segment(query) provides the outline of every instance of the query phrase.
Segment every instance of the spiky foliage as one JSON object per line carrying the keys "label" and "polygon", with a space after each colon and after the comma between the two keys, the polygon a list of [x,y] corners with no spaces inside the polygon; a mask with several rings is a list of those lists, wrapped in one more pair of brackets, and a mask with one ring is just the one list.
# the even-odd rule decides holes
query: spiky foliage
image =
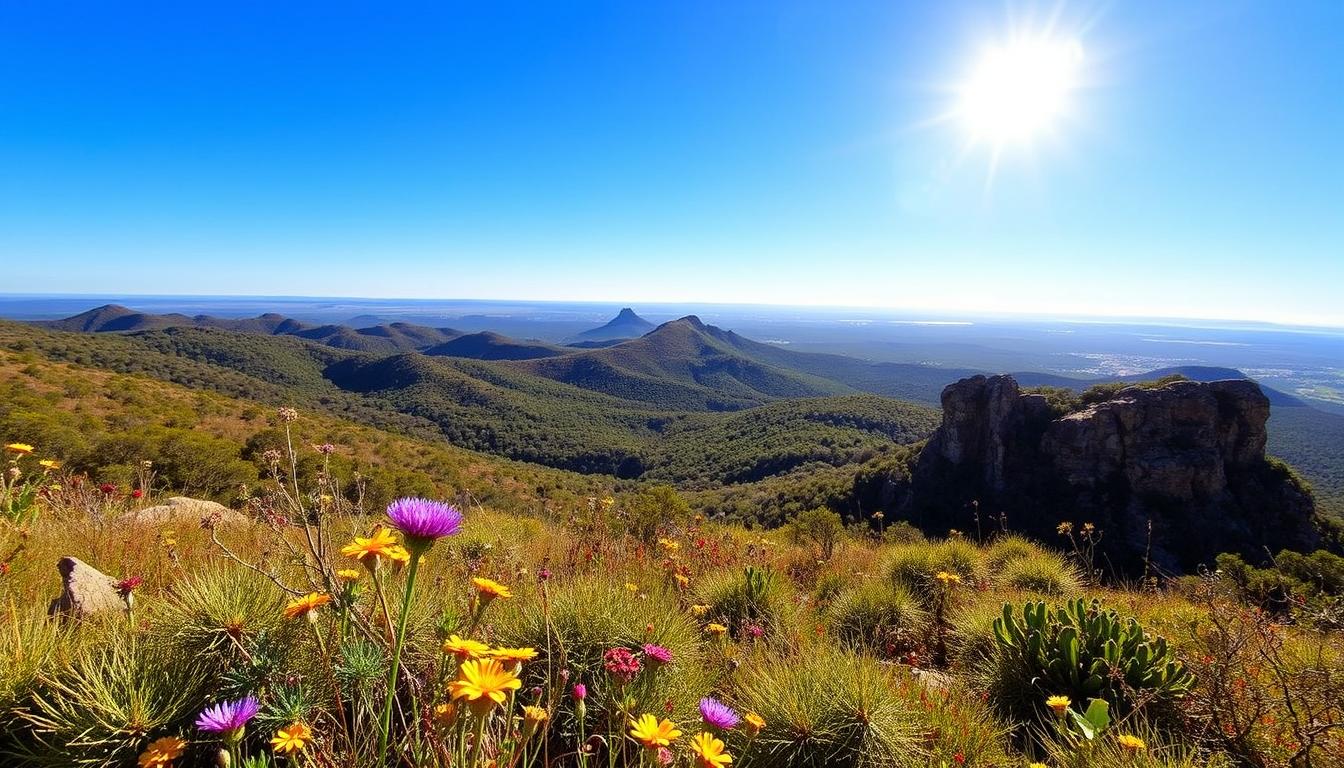
{"label": "spiky foliage", "polygon": [[71,651],[79,646],[80,638],[65,625],[50,620],[36,603],[23,606],[11,605],[4,610],[0,623],[0,688],[0,720],[7,720],[20,708],[27,704],[42,675],[61,668],[67,663]]}
{"label": "spiky foliage", "polygon": [[697,601],[710,607],[706,616],[709,620],[725,625],[734,638],[742,638],[749,624],[758,626],[769,635],[775,633],[787,623],[792,612],[790,585],[769,569],[749,567],[741,571],[724,571],[709,575],[701,580],[696,590]]}
{"label": "spiky foliage", "polygon": [[903,696],[891,672],[873,659],[827,648],[817,648],[795,655],[760,658],[744,666],[734,688],[734,702],[740,710],[758,712],[769,725],[751,747],[751,765],[770,768],[804,766],[884,767],[922,764],[917,739],[921,719]]}
{"label": "spiky foliage", "polygon": [[1114,711],[1123,714],[1148,705],[1165,703],[1184,695],[1194,684],[1193,676],[1168,648],[1165,638],[1148,636],[1135,618],[1123,618],[1112,610],[1104,610],[1096,600],[1089,604],[1080,598],[1052,611],[1045,602],[1028,603],[1019,610],[1007,603],[993,626],[998,648],[991,664],[991,697],[1017,716],[1043,715],[1042,703],[1047,695],[1066,695],[1076,703],[1099,697],[1109,703]]}
{"label": "spiky foliage", "polygon": [[1051,552],[1039,551],[1014,559],[1005,564],[995,578],[1000,584],[1012,588],[1052,596],[1063,596],[1077,593],[1081,588],[1081,580],[1076,569],[1061,557]]}
{"label": "spiky foliage", "polygon": [[24,747],[26,759],[33,764],[108,768],[129,764],[153,737],[174,733],[188,725],[205,693],[201,666],[188,658],[183,658],[126,631],[110,632],[104,642],[88,648],[62,672],[53,676],[35,697],[32,709],[22,715],[33,738]]}
{"label": "spiky foliage", "polygon": [[969,543],[955,538],[931,544],[918,544],[897,546],[887,560],[886,570],[893,584],[905,587],[926,603],[932,601],[939,593],[935,578],[938,573],[945,572],[958,576],[965,582],[977,582],[985,579],[985,568],[982,550]]}
{"label": "spiky foliage", "polygon": [[831,605],[828,611],[831,628],[840,642],[850,649],[866,649],[889,657],[913,650],[920,642],[929,618],[918,602],[904,587],[895,587],[884,581],[875,580],[867,582],[841,594]]}
{"label": "spiky foliage", "polygon": [[226,564],[216,564],[204,567],[176,584],[170,596],[156,607],[153,619],[163,642],[185,657],[206,660],[219,673],[247,658],[249,649],[257,644],[260,637],[270,640],[293,631],[293,621],[287,627],[283,614],[285,596],[278,588],[261,576],[243,568]]}

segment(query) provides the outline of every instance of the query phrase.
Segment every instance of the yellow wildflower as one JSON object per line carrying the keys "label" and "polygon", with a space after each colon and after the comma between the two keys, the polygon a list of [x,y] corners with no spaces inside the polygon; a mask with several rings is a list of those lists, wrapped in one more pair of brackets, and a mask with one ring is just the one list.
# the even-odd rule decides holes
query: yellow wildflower
{"label": "yellow wildflower", "polygon": [[170,736],[155,739],[138,758],[138,768],[167,768],[172,762],[184,754],[187,742],[181,738]]}
{"label": "yellow wildflower", "polygon": [[460,667],[458,679],[450,683],[449,687],[454,700],[463,699],[469,708],[478,716],[488,715],[497,705],[505,703],[508,698],[507,692],[519,689],[522,683],[515,674],[507,669],[496,659],[474,659],[466,662]]}
{"label": "yellow wildflower", "polygon": [[26,455],[31,454],[34,450],[34,446],[24,443],[16,443],[18,442],[5,445],[4,449],[8,452],[18,455]]}
{"label": "yellow wildflower", "polygon": [[706,604],[697,604],[691,606],[691,611],[694,616],[698,618],[702,618],[708,613],[710,606]]}
{"label": "yellow wildflower", "polygon": [[41,467],[50,470],[59,470],[62,466],[60,461],[53,459],[43,459],[38,462]]}
{"label": "yellow wildflower", "polygon": [[279,754],[292,755],[303,750],[312,740],[312,730],[306,723],[296,722],[291,724],[286,728],[277,731],[271,742],[275,752]]}
{"label": "yellow wildflower", "polygon": [[490,647],[486,644],[475,640],[462,638],[455,634],[449,637],[442,645],[443,653],[457,657],[461,661],[486,657],[490,652]]}
{"label": "yellow wildflower", "polygon": [[356,581],[361,577],[361,573],[357,570],[353,569],[340,569],[335,572],[336,579],[346,582],[352,582]]}
{"label": "yellow wildflower", "polygon": [[759,734],[766,726],[766,722],[763,717],[754,712],[747,712],[743,717],[746,729],[752,736]]}
{"label": "yellow wildflower", "polygon": [[954,584],[959,584],[961,581],[961,577],[954,573],[950,573],[946,571],[939,571],[934,577],[945,585]]}
{"label": "yellow wildflower", "polygon": [[1057,716],[1064,717],[1071,703],[1070,697],[1060,695],[1052,695],[1046,699],[1046,704]]}
{"label": "yellow wildflower", "polygon": [[496,598],[505,599],[510,599],[513,595],[509,587],[487,578],[479,577],[475,577],[472,581],[482,599],[488,601]]}
{"label": "yellow wildflower", "polygon": [[488,656],[504,662],[522,663],[534,659],[538,656],[538,652],[534,648],[526,647],[518,648],[498,648],[492,649],[487,652]]}
{"label": "yellow wildflower", "polygon": [[725,634],[728,628],[724,625],[717,623],[711,623],[706,626],[705,632],[715,636],[721,636]]}
{"label": "yellow wildflower", "polygon": [[1141,751],[1146,749],[1146,743],[1141,738],[1128,734],[1122,734],[1117,736],[1117,743],[1124,749],[1129,752],[1134,752]]}
{"label": "yellow wildflower", "polygon": [[641,743],[647,749],[655,749],[668,746],[682,734],[670,720],[664,719],[660,721],[653,715],[647,713],[630,721],[630,736]]}
{"label": "yellow wildflower", "polygon": [[701,732],[692,739],[691,748],[699,768],[721,768],[733,762],[733,758],[726,752],[724,742],[708,732]]}
{"label": "yellow wildflower", "polygon": [[384,527],[378,526],[370,537],[355,537],[354,541],[341,549],[342,554],[360,561],[367,569],[374,570],[381,565],[384,559],[399,562],[409,562],[409,553],[397,541],[393,534]]}

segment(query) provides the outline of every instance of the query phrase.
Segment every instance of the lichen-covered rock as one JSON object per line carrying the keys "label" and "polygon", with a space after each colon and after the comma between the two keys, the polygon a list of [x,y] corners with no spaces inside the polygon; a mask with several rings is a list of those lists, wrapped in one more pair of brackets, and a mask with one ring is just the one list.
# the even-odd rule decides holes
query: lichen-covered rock
{"label": "lichen-covered rock", "polygon": [[1103,529],[1103,551],[1121,571],[1151,551],[1152,563],[1173,570],[1188,570],[1226,550],[1255,555],[1285,547],[1308,549],[1320,545],[1311,494],[1264,457],[1270,402],[1254,381],[1176,382],[1157,387],[1127,387],[1105,401],[1063,416],[1051,412],[1042,395],[1022,394],[1012,376],[975,376],[950,385],[942,392],[943,421],[919,457],[908,483],[893,494],[893,507],[927,528],[938,532],[1007,520],[1010,527],[1049,539],[1060,522],[1092,522]]}
{"label": "lichen-covered rock", "polygon": [[128,610],[128,604],[117,586],[118,581],[75,557],[63,557],[56,564],[62,578],[62,594],[49,604],[48,614],[71,618],[83,619],[97,614]]}

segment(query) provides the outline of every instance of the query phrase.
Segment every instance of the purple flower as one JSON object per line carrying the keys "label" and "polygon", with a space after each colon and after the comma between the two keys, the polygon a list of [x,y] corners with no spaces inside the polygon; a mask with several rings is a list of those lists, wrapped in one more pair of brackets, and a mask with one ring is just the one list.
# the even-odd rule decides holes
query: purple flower
{"label": "purple flower", "polygon": [[644,644],[642,648],[645,657],[661,665],[670,664],[673,659],[673,654],[668,648],[654,644]]}
{"label": "purple flower", "polygon": [[734,710],[721,702],[711,697],[706,697],[699,700],[699,710],[705,723],[721,730],[730,730],[736,727],[740,722],[740,717]]}
{"label": "purple flower", "polygon": [[237,701],[223,702],[202,711],[196,722],[196,726],[201,730],[214,733],[226,733],[240,729],[259,711],[259,703],[255,697],[249,696]]}
{"label": "purple flower", "polygon": [[424,545],[431,544],[436,539],[457,534],[463,519],[461,512],[452,505],[419,498],[402,498],[394,501],[387,507],[387,514],[395,527],[408,537],[408,544],[415,540]]}
{"label": "purple flower", "polygon": [[581,683],[578,683],[573,686],[573,698],[578,701],[583,701],[587,695],[587,690],[585,685]]}

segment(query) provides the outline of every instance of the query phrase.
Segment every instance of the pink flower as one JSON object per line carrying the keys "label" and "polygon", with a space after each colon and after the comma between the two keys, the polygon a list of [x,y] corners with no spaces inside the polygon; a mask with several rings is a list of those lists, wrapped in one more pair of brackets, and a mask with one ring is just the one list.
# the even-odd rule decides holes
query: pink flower
{"label": "pink flower", "polygon": [[604,653],[604,666],[608,673],[620,683],[628,683],[636,677],[641,670],[640,660],[627,649],[623,648],[612,648]]}
{"label": "pink flower", "polygon": [[139,576],[133,575],[118,581],[115,586],[123,595],[129,594],[143,584],[143,578]]}
{"label": "pink flower", "polygon": [[668,648],[654,644],[644,644],[642,648],[645,658],[660,665],[670,664],[673,659],[673,654]]}

